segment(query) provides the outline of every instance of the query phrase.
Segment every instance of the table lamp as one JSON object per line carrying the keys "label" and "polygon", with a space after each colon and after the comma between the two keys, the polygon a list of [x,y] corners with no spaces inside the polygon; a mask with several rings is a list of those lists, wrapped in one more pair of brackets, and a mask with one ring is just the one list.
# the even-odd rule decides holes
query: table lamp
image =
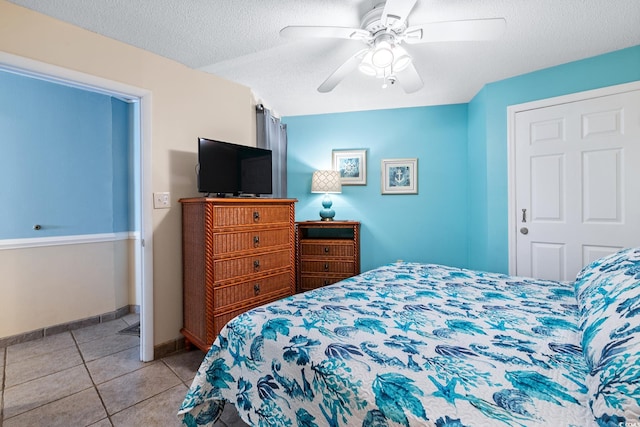
{"label": "table lamp", "polygon": [[319,170],[314,172],[312,178],[311,193],[325,193],[322,203],[323,208],[320,212],[321,221],[332,221],[335,215],[335,211],[331,209],[332,203],[329,193],[341,193],[341,179],[339,171],[329,170]]}

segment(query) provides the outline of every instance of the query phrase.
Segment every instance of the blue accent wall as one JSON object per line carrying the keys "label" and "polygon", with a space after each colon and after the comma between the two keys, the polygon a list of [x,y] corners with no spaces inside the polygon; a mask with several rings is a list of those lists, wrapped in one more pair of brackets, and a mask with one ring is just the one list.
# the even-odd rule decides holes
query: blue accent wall
{"label": "blue accent wall", "polygon": [[[366,186],[344,186],[342,194],[333,197],[336,219],[351,219],[362,221],[362,269],[366,270],[399,259],[439,263],[508,273],[508,242],[507,107],[511,105],[640,80],[640,45],[621,50],[488,84],[467,104],[307,116],[284,117],[288,127],[288,196],[297,198],[296,220],[317,219],[322,196],[310,193],[311,174],[315,169],[331,169],[331,150],[368,148],[368,181]],[[419,195],[380,195],[380,163],[381,159],[417,157],[419,161]]]}
{"label": "blue accent wall", "polygon": [[470,214],[468,227],[475,232],[469,236],[469,265],[474,268],[508,273],[508,227],[507,124],[507,106],[640,80],[640,45],[625,49],[511,78],[486,85],[469,104],[469,192],[472,196],[469,201]]}
{"label": "blue accent wall", "polygon": [[[0,133],[2,140],[0,147],[0,197],[2,201],[0,212],[0,239],[10,239],[106,233],[130,231],[129,203],[131,188],[131,143],[129,104],[112,97],[7,72],[0,72]],[[43,225],[40,231],[32,230],[35,224]]]}
{"label": "blue accent wall", "polygon": [[[336,219],[361,221],[362,270],[398,260],[446,263],[452,265],[467,265],[467,176],[466,163],[467,141],[467,105],[447,105],[442,106],[290,117],[284,118],[288,131],[288,196],[297,198],[296,221],[318,219],[323,195],[310,193],[311,177],[314,170],[332,168],[332,149],[367,149],[367,186],[343,186],[343,193],[332,196]],[[418,195],[381,195],[381,159],[418,158]]]}
{"label": "blue accent wall", "polygon": [[487,264],[488,255],[486,250],[480,250],[488,239],[488,232],[487,228],[488,216],[486,200],[487,194],[487,152],[484,137],[486,133],[486,118],[484,106],[486,102],[486,92],[483,88],[468,106],[469,117],[468,124],[468,148],[467,155],[468,195],[467,228],[471,231],[468,236],[469,260],[469,268],[484,269]]}

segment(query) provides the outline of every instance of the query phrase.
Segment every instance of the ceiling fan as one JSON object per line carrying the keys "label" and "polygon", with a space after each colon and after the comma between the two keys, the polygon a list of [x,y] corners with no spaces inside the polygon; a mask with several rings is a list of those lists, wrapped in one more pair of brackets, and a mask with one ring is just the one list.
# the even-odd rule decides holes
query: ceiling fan
{"label": "ceiling fan", "polygon": [[280,35],[284,37],[311,37],[349,39],[362,41],[367,47],[357,52],[336,69],[318,88],[318,92],[330,92],[349,74],[357,68],[364,74],[383,79],[383,88],[397,83],[408,93],[416,92],[423,87],[423,82],[413,63],[412,58],[402,44],[409,45],[432,42],[493,40],[501,37],[506,26],[505,18],[497,18],[436,22],[407,26],[407,18],[418,0],[388,0],[377,5],[362,17],[361,28],[354,28],[330,26],[288,26],[281,29]]}

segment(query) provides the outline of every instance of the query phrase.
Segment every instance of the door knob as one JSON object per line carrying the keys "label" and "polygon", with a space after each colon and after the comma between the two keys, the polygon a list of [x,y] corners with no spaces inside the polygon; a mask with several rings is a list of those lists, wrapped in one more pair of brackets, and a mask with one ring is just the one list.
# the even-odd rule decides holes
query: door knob
{"label": "door knob", "polygon": [[527,235],[529,231],[528,228],[524,227],[523,226],[520,230],[521,234],[526,235]]}

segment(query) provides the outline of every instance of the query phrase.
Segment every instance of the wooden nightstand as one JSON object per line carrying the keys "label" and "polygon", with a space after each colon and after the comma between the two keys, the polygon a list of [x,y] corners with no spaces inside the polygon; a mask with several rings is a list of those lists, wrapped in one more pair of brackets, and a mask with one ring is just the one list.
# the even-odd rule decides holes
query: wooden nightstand
{"label": "wooden nightstand", "polygon": [[296,223],[296,284],[297,292],[302,292],[328,285],[360,273],[360,223],[353,221],[305,221]]}

